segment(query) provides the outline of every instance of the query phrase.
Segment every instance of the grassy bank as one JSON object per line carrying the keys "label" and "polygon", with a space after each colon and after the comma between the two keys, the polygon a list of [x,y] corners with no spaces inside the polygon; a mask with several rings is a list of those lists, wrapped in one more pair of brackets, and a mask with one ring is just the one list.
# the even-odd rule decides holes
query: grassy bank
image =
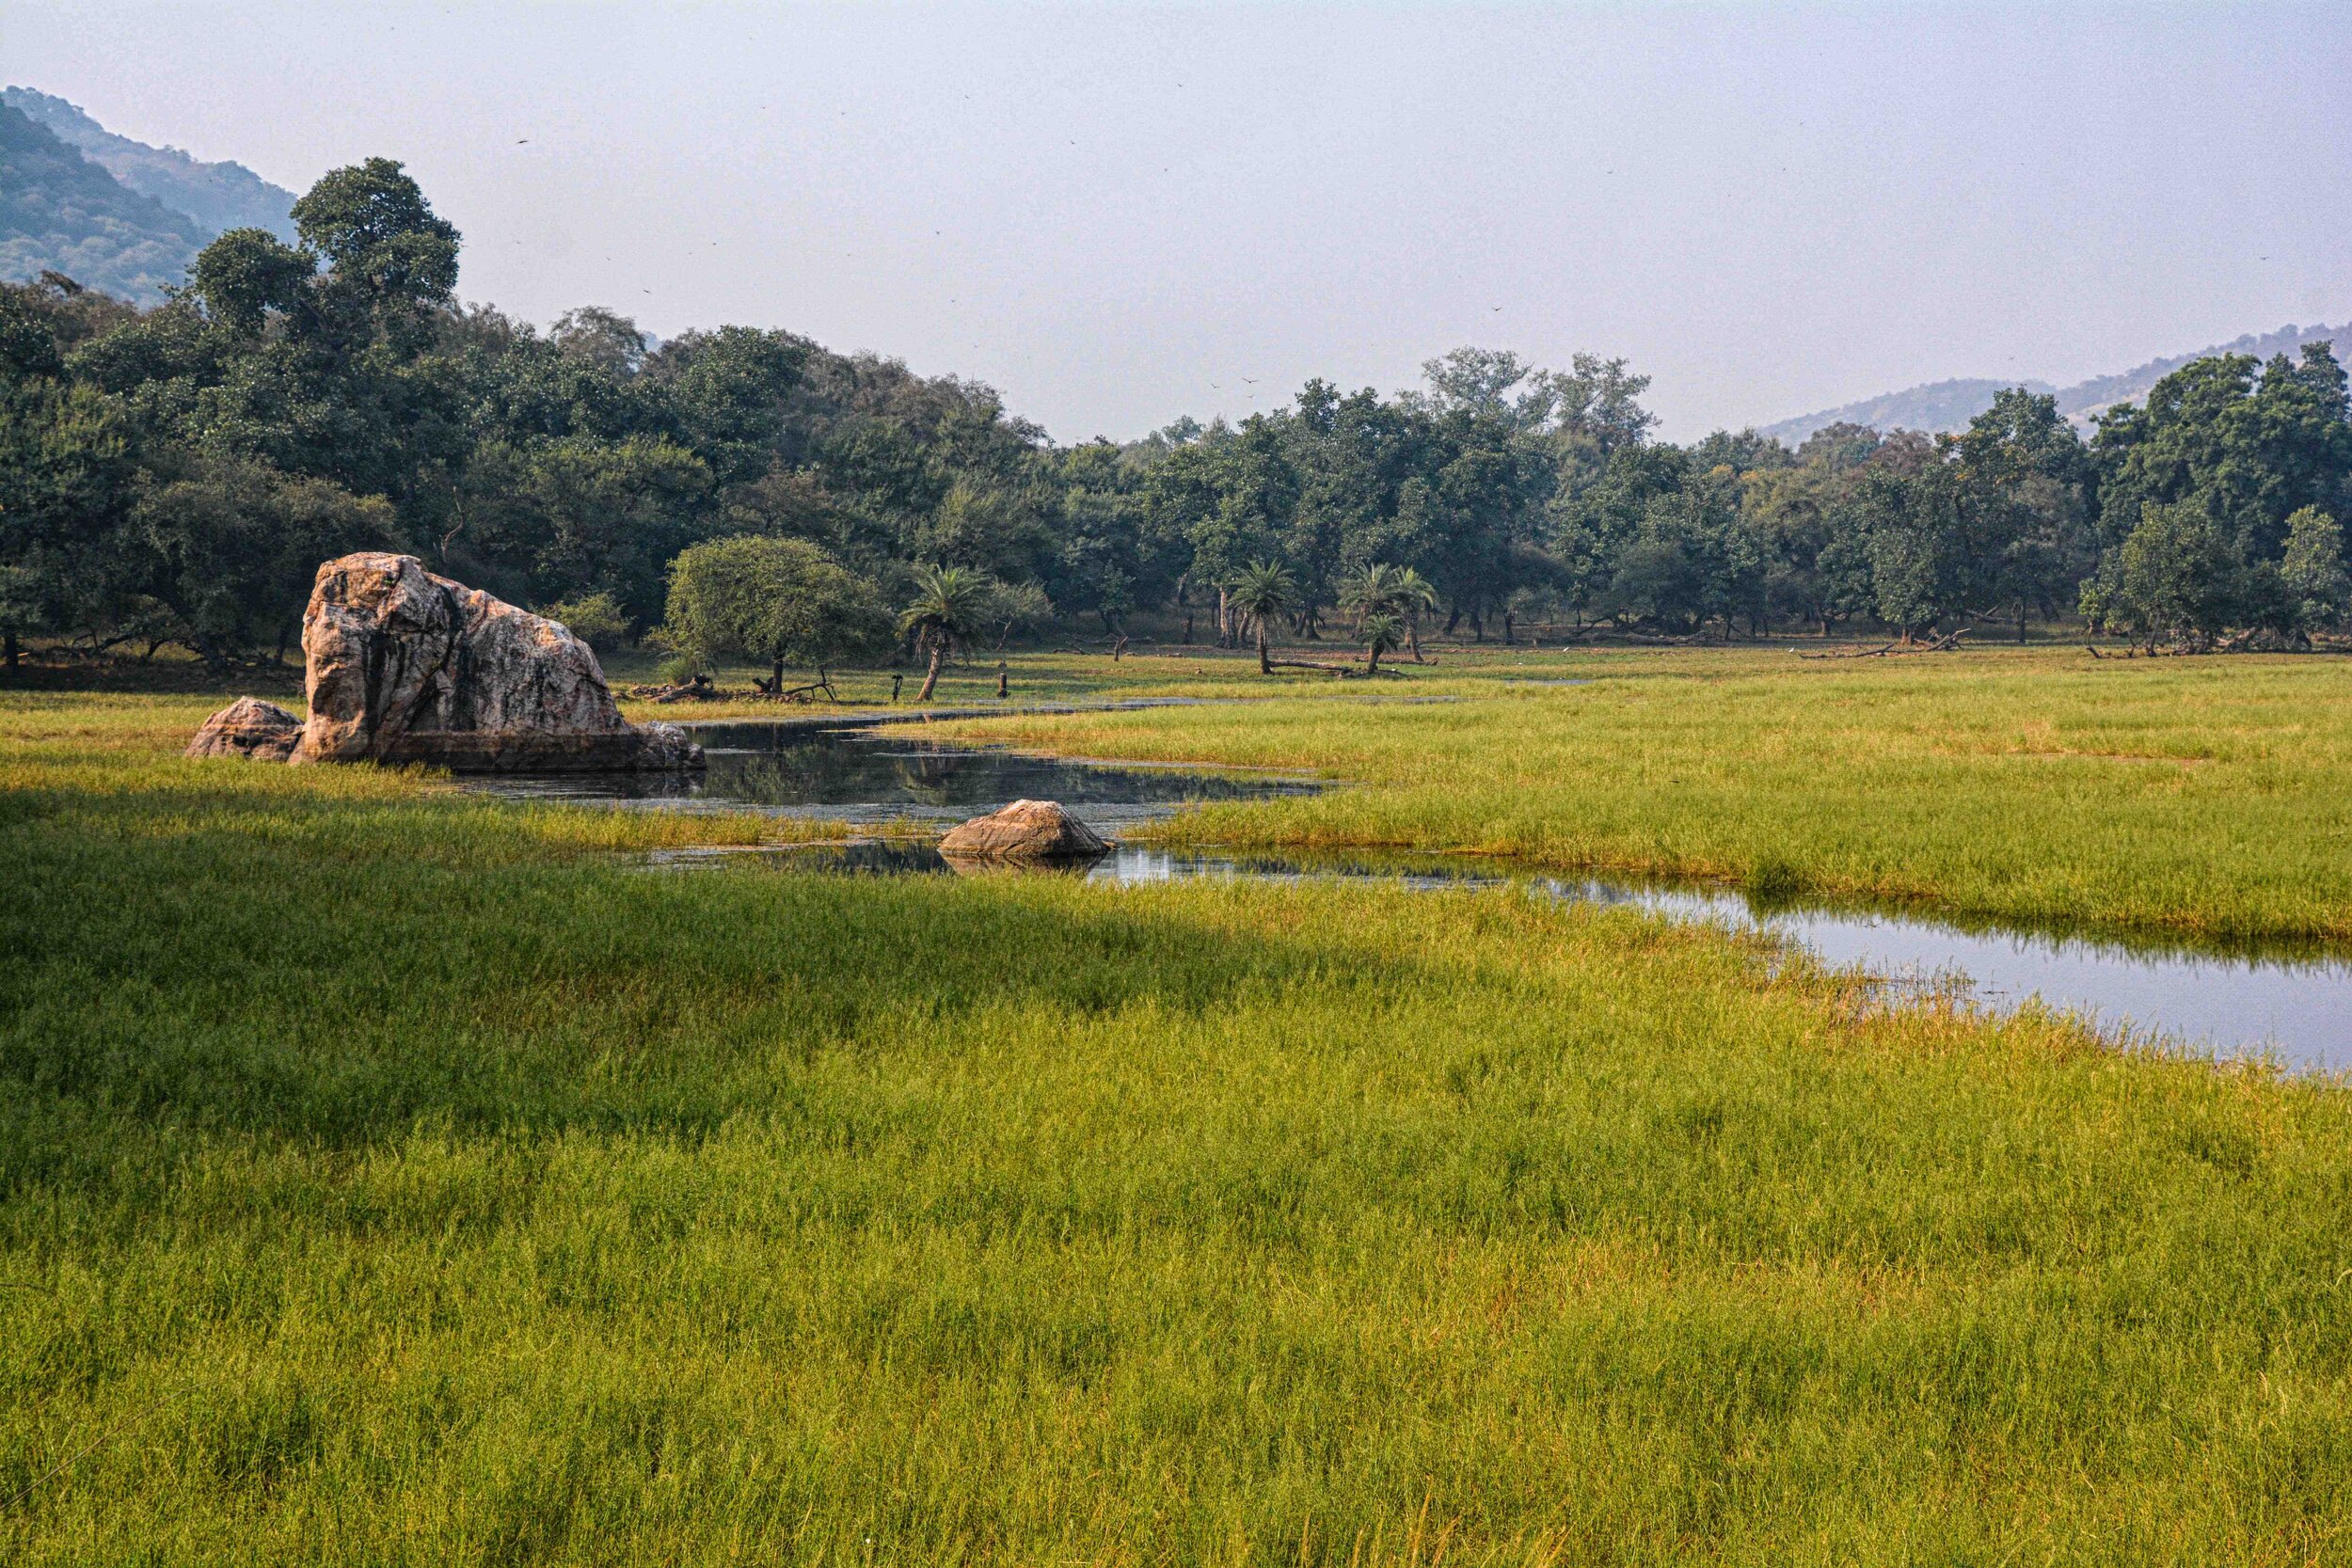
{"label": "grassy bank", "polygon": [[[166,756],[205,701],[0,698],[0,1558],[12,1562],[1248,1561],[1656,1563],[2304,1562],[2341,1555],[2352,1509],[2351,1108],[2334,1086],[2108,1051],[2062,1022],[1903,1008],[1713,934],[1508,895],[1200,885],[1120,891],[1052,879],[897,882],[628,869],[609,849],[758,826],[453,800],[418,775],[183,764]],[[1277,749],[1258,710],[1199,709],[1180,728],[1112,727],[1120,742]],[[1358,713],[1342,771],[1400,742],[1391,715],[1452,723],[1465,705]]]}
{"label": "grassy bank", "polygon": [[2329,657],[2093,661],[2079,650],[1981,651],[1963,656],[1806,662],[1776,650],[1488,657],[1466,668],[1456,659],[1388,689],[1385,703],[1290,682],[1279,703],[969,724],[963,733],[1091,754],[1313,768],[1364,785],[1310,800],[1205,811],[1170,830],[1173,836],[1251,847],[1383,847],[1492,852],[1547,864],[1727,878],[1781,891],[1920,901],[1969,915],[2251,937],[2352,939],[2352,666]]}

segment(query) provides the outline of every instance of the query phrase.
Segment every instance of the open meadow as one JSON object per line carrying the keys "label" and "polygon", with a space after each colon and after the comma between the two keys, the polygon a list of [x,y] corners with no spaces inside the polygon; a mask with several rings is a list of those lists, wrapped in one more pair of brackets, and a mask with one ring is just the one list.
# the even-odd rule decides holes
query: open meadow
{"label": "open meadow", "polygon": [[1288,682],[1286,702],[963,724],[966,735],[1090,754],[1312,769],[1374,787],[1198,814],[1171,836],[1242,846],[1374,847],[1489,853],[1540,865],[1726,879],[1768,894],[1913,902],[1959,917],[1997,917],[2127,934],[2135,929],[2229,938],[2352,939],[2352,673],[2336,658],[2094,660],[2079,647],[1975,650],[1963,657],[1808,660],[1771,648],[1573,653],[1448,652],[1440,665],[1370,693]]}
{"label": "open meadow", "polygon": [[[5,691],[0,713],[0,1558],[12,1562],[809,1562],[2303,1563],[2352,1551],[2352,1104],[2334,1083],[2109,1048],[2068,1020],[1908,1003],[1726,934],[1494,891],[1203,883],[1120,890],[1058,878],[852,879],[751,869],[648,874],[638,850],[772,836],[772,820],[534,806],[457,796],[426,773],[181,761],[173,752],[217,696]],[[2332,659],[2093,662],[2056,651],[1817,664],[1775,653],[1449,654],[1398,683],[1264,682],[1234,660],[1016,656],[1015,697],[1265,694],[1265,703],[985,721],[977,732],[1075,752],[1314,768],[1359,787],[1180,818],[1171,834],[1249,844],[1415,845],[1909,897],[1947,908],[2226,934],[2352,935],[2344,873],[2351,731]]]}

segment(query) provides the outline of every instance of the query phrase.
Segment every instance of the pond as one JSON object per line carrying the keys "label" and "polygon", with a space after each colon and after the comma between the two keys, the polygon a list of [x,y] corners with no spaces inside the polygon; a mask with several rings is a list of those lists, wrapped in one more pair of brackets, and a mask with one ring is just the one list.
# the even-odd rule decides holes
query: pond
{"label": "pond", "polygon": [[[2112,1035],[2165,1038],[2224,1055],[2268,1052],[2296,1069],[2352,1069],[2352,958],[2281,945],[2230,954],[2161,942],[2120,942],[2056,930],[1962,925],[1904,911],[1758,904],[1724,888],[1549,875],[1471,857],[1303,857],[1122,847],[1076,874],[1105,884],[1138,885],[1200,877],[1279,880],[1376,879],[1424,889],[1520,885],[1544,897],[1641,908],[1670,918],[1768,934],[1801,946],[1824,962],[1919,985],[1963,983],[1977,1004],[1997,1011],[2033,1000],[2091,1019]],[[1325,786],[1309,778],[1042,756],[967,744],[927,742],[896,731],[818,729],[787,722],[697,725],[710,763],[703,778],[481,779],[468,786],[525,798],[591,800],[666,809],[765,809],[786,816],[821,817],[863,827],[961,821],[1022,798],[1057,800],[1107,836],[1165,816],[1187,801],[1248,800],[1311,793]],[[673,869],[752,860],[808,869],[880,875],[951,875],[949,864],[926,842],[873,840],[759,851],[675,851],[654,858]]]}
{"label": "pond", "polygon": [[788,721],[714,721],[689,727],[707,757],[703,773],[475,777],[461,780],[461,786],[516,798],[605,801],[653,808],[725,810],[762,809],[786,816],[819,817],[868,828],[894,822],[953,824],[1023,799],[1057,800],[1108,837],[1167,816],[1186,802],[1262,799],[1316,792],[1322,784],[1300,776],[1068,759],[971,744],[928,741],[907,735],[906,728],[822,728]]}

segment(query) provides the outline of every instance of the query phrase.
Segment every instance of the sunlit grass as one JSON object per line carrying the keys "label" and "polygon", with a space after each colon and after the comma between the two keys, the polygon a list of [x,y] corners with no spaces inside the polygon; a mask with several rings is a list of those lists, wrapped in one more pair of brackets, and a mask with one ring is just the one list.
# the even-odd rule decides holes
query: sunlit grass
{"label": "sunlit grass", "polygon": [[[2110,1049],[2066,1020],[1903,1006],[1740,939],[1516,894],[1200,883],[1122,891],[1056,878],[853,879],[747,870],[647,873],[607,851],[774,829],[767,819],[526,807],[460,796],[427,773],[183,762],[171,753],[215,699],[0,698],[0,1561],[810,1562],[2286,1563],[2341,1556],[2352,1494],[2352,1103],[2335,1084]],[[2066,669],[1978,667],[1979,714],[1933,670],[1876,676],[1602,657],[1593,688],[1481,689],[1503,666],[1380,690],[1472,699],[1409,706],[1322,689],[1275,704],[1041,721],[1023,734],[1076,749],[1313,767],[1368,781],[1363,791],[1224,816],[1217,832],[1382,819],[1442,839],[1445,790],[1548,790],[1528,824],[1562,812],[1577,744],[1610,736],[1656,780],[1699,779],[1701,718],[1730,725],[1781,779],[1797,773],[1767,706],[1834,715],[1863,783],[1811,802],[1893,800],[1929,755],[1981,795],[2016,734],[2045,749],[2178,744],[2201,700],[2217,733],[2249,810],[2324,820],[2300,775],[2335,744],[2304,666],[2226,666],[2228,689],[2066,693]],[[1831,841],[1937,863],[1924,815]],[[2145,797],[2101,771],[2083,797],[2161,828]],[[1690,833],[1727,801],[1689,787],[1665,820]],[[1629,784],[1599,806],[1640,820]]]}
{"label": "sunlit grass", "polygon": [[1410,693],[1454,700],[1414,703],[1287,682],[1274,703],[961,724],[957,732],[1087,753],[1314,769],[1362,786],[1262,805],[1211,807],[1167,829],[1169,838],[1250,847],[1378,847],[1492,853],[1547,864],[1772,881],[1779,890],[1929,901],[1957,913],[2247,936],[2352,937],[2352,666],[2331,657],[2093,661],[2078,651],[1980,652],[1963,656],[1811,663],[1774,650],[1489,657],[1481,666],[1416,673]]}
{"label": "sunlit grass", "polygon": [[354,854],[398,853],[468,863],[480,857],[540,857],[556,850],[604,852],[696,845],[743,845],[826,836],[840,831],[824,822],[780,823],[755,814],[614,810],[547,803],[525,810],[452,789],[448,774],[425,768],[287,768],[224,759],[186,759],[178,754],[205,717],[224,704],[220,695],[170,696],[0,692],[0,819],[14,821],[69,814],[85,828],[135,840],[170,839],[231,823],[240,834],[310,841]]}

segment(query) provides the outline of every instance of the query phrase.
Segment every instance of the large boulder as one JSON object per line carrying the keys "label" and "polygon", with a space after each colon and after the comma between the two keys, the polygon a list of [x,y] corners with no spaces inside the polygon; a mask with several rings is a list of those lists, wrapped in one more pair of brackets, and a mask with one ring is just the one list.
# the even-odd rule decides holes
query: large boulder
{"label": "large boulder", "polygon": [[593,651],[564,626],[430,572],[413,556],[366,552],[330,561],[320,567],[304,621],[310,718],[292,762],[363,761],[417,762],[472,771],[580,771],[694,767],[703,755],[675,725],[634,726],[620,717]]}
{"label": "large boulder", "polygon": [[287,761],[304,734],[304,721],[285,708],[247,696],[210,716],[184,752],[186,757],[236,757],[277,762]]}
{"label": "large boulder", "polygon": [[1065,863],[1093,860],[1107,852],[1107,843],[1057,802],[1022,800],[990,815],[966,821],[946,832],[939,847],[942,855],[953,861],[1046,863]]}

